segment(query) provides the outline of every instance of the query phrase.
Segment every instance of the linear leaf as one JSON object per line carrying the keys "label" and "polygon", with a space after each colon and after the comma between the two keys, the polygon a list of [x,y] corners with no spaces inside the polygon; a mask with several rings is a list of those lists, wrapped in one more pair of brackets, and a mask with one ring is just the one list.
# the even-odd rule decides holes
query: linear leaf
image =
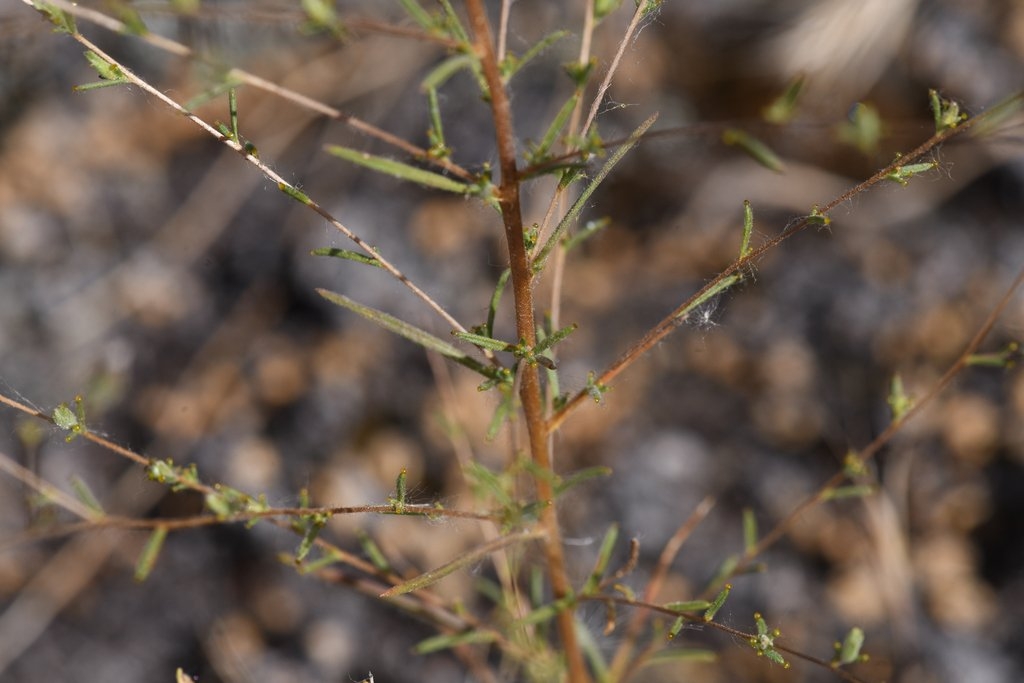
{"label": "linear leaf", "polygon": [[737,146],[759,163],[769,169],[778,173],[784,172],[785,166],[780,157],[763,142],[746,132],[738,129],[731,128],[723,131],[722,138],[723,143],[732,146]]}
{"label": "linear leaf", "polygon": [[580,93],[577,89],[568,99],[556,115],[539,143],[528,154],[528,161],[532,164],[541,163],[547,156],[558,136],[565,126],[579,98]]}
{"label": "linear leaf", "polygon": [[585,189],[552,233],[533,261],[533,269],[535,273],[540,272],[551,252],[561,239],[563,234],[572,222],[577,218],[595,190],[608,175],[614,167],[636,144],[657,119],[658,115],[654,114],[641,124],[630,136],[609,158],[596,176]]}
{"label": "linear leaf", "polygon": [[441,566],[395,586],[381,594],[383,598],[392,597],[408,593],[431,585],[456,571],[508,546],[537,539],[543,536],[543,532],[535,531],[526,531],[498,538],[494,541],[462,554],[453,560]]}
{"label": "linear leaf", "polygon": [[704,600],[693,600],[689,601],[680,601],[663,604],[663,608],[678,612],[701,612],[706,610],[711,607],[711,602]]}
{"label": "linear leaf", "polygon": [[486,336],[492,336],[496,314],[503,292],[511,273],[510,269],[506,268],[502,273],[497,282],[489,304],[487,320],[485,328],[485,332]]}
{"label": "linear leaf", "polygon": [[91,509],[100,514],[104,513],[102,506],[86,482],[76,475],[71,477],[70,483],[77,499]]}
{"label": "linear leaf", "polygon": [[414,651],[418,654],[429,654],[461,645],[487,643],[493,642],[498,639],[498,634],[492,631],[471,631],[452,635],[445,634],[425,639],[415,646]]}
{"label": "linear leaf", "polygon": [[168,531],[166,527],[156,527],[151,534],[144,547],[137,562],[134,577],[135,581],[140,582],[144,582],[151,572],[154,566],[167,535]]}
{"label": "linear leaf", "polygon": [[668,648],[656,654],[644,662],[643,666],[654,666],[667,663],[680,662],[684,661],[691,662],[712,663],[716,661],[718,657],[715,652],[708,650],[693,648]]}
{"label": "linear leaf", "polygon": [[460,362],[468,361],[472,364],[477,363],[463,352],[451,344],[417,327],[379,310],[358,303],[341,294],[324,289],[316,289],[317,293],[330,302],[348,309],[392,332],[428,349]]}
{"label": "linear leaf", "polygon": [[310,255],[321,256],[328,256],[357,262],[377,267],[381,267],[379,260],[371,256],[368,256],[359,252],[339,248],[327,247],[312,250]]}
{"label": "linear leaf", "polygon": [[415,166],[384,157],[373,155],[350,148],[336,145],[327,145],[326,151],[338,157],[372,170],[427,187],[460,194],[469,194],[472,188],[468,184],[456,181],[443,175],[422,169]]}

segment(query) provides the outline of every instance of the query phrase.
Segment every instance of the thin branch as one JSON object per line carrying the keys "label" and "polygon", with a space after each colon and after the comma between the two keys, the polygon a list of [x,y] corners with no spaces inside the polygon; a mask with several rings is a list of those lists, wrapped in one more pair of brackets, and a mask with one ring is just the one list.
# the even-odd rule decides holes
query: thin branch
{"label": "thin branch", "polygon": [[581,137],[585,137],[596,119],[598,111],[605,95],[610,87],[612,80],[627,46],[645,13],[646,3],[640,1],[623,37],[620,41],[615,55],[600,85],[592,103],[587,117],[580,132]]}
{"label": "thin branch", "polygon": [[[714,497],[708,496],[703,499],[665,545],[644,591],[643,602],[653,603],[657,598],[671,565],[682,546],[699,524],[707,517],[714,505]],[[617,649],[611,663],[609,679],[614,681],[623,680],[627,671],[635,668],[631,656],[638,639],[650,613],[644,610],[637,610],[633,615],[626,629],[624,638]]]}
{"label": "thin branch", "polygon": [[[474,45],[487,84],[499,155],[501,174],[498,197],[505,229],[514,298],[517,337],[531,349],[536,343],[531,269],[526,249],[519,192],[520,185],[510,104],[501,79],[491,28],[482,0],[467,0],[466,6],[474,36]],[[566,597],[573,591],[567,575],[552,483],[543,473],[553,471],[546,428],[539,367],[521,362],[522,378],[520,393],[530,444],[531,458],[541,471],[534,479],[538,497],[544,503],[539,520],[546,533],[544,548],[548,573],[556,600]],[[586,683],[589,678],[576,635],[573,611],[566,609],[556,615],[556,624],[567,661],[569,681],[573,683]]]}
{"label": "thin branch", "polygon": [[[955,377],[967,367],[969,358],[977,352],[1012,299],[1014,295],[1024,282],[1024,269],[1022,269],[961,354],[934,385],[904,413],[895,419],[872,441],[857,453],[859,461],[866,463],[880,452],[910,420],[916,416],[950,385]],[[816,492],[805,499],[753,546],[747,549],[740,558],[731,575],[741,572],[758,556],[779,540],[782,536],[803,513],[827,499],[828,493],[847,478],[841,470],[823,484]],[[709,587],[709,592],[714,592],[715,587]]]}
{"label": "thin branch", "polygon": [[[737,629],[715,621],[706,621],[699,615],[682,613],[651,602],[640,600],[633,600],[617,595],[601,595],[597,596],[579,596],[580,601],[608,603],[636,608],[665,615],[674,618],[682,617],[698,625],[722,632],[746,642],[757,638],[757,634]],[[864,683],[861,679],[842,669],[832,666],[830,662],[801,652],[776,641],[772,648],[826,669],[848,683]]]}
{"label": "thin branch", "polygon": [[[628,349],[596,379],[596,383],[603,386],[609,386],[616,378],[683,323],[686,318],[686,312],[703,296],[717,287],[728,277],[752,264],[787,240],[816,224],[810,216],[805,216],[787,227],[783,232],[767,241],[759,247],[751,249],[747,255],[733,262],[666,316]],[[827,203],[818,209],[819,216],[826,216],[837,207],[879,184],[899,168],[922,157],[950,138],[968,130],[986,115],[982,114],[967,120],[956,127],[937,133],[913,150],[901,156],[871,176]],[[555,431],[570,414],[589,398],[590,394],[584,389],[577,393],[547,421],[549,431]]]}
{"label": "thin branch", "polygon": [[[340,122],[359,132],[402,151],[423,162],[431,164],[466,181],[475,181],[475,175],[451,160],[432,156],[429,151],[358,118],[317,100],[280,85],[240,68],[232,68],[224,75],[227,80],[242,83],[284,99],[304,108]],[[132,32],[126,24],[97,10],[63,0],[48,0],[48,4],[77,18],[122,35],[131,35],[167,53],[220,68],[218,63],[197,53],[190,47],[174,40],[152,33],[137,34]],[[30,7],[34,0],[21,0]],[[449,41],[441,41],[445,47],[452,47]]]}
{"label": "thin branch", "polygon": [[465,332],[465,328],[436,301],[414,283],[376,249],[348,228],[318,203],[304,194],[238,141],[226,136],[202,119],[190,112],[177,102],[132,72],[129,68],[97,46],[79,33],[74,33],[71,37],[109,63],[117,66],[128,81],[142,89],[194,123],[213,137],[241,155],[245,159],[292,197],[302,197],[301,202],[318,214],[349,239],[378,261],[380,266],[398,280],[455,330]]}

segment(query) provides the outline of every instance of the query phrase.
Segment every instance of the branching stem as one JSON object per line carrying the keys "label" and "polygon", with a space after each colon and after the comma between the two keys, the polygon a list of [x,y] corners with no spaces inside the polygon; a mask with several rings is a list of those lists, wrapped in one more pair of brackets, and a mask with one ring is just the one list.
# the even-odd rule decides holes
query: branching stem
{"label": "branching stem", "polygon": [[[491,29],[482,0],[468,0],[466,5],[475,40],[475,47],[487,84],[499,155],[501,176],[498,192],[509,256],[515,311],[517,337],[531,348],[536,345],[536,336],[531,268],[525,244],[513,123],[510,104],[501,78]],[[547,534],[544,540],[545,559],[555,601],[571,595],[572,589],[567,574],[551,478],[540,475],[534,478],[537,494],[543,505],[540,521]],[[520,391],[532,459],[542,472],[551,472],[552,467],[538,365],[528,365],[522,371]],[[577,640],[572,609],[565,609],[557,615],[557,626],[566,658],[570,683],[586,683],[589,679]]]}

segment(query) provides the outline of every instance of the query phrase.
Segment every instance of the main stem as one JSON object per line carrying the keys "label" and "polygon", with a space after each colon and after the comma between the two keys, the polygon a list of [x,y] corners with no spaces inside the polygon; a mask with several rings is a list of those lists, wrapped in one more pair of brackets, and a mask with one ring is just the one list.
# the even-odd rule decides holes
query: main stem
{"label": "main stem", "polygon": [[[508,248],[516,319],[517,337],[532,348],[536,343],[534,304],[531,283],[532,275],[524,238],[514,134],[510,104],[500,76],[491,29],[481,0],[467,0],[466,4],[475,39],[475,49],[480,60],[488,87],[499,155],[501,176],[498,193]],[[543,503],[540,522],[545,532],[545,558],[554,596],[557,601],[570,595],[572,590],[567,574],[553,491],[550,477],[538,476],[534,478],[537,495]],[[521,377],[520,397],[527,427],[532,460],[543,472],[551,472],[552,466],[541,387],[539,368],[534,364],[524,367]],[[558,612],[556,622],[567,663],[570,683],[588,683],[589,678],[576,637],[572,608]]]}

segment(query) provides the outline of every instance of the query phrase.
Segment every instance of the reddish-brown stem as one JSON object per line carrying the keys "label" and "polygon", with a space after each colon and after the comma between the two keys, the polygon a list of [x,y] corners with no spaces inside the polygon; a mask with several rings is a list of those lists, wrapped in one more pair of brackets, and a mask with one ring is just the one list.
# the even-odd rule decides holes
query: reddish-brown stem
{"label": "reddish-brown stem", "polygon": [[[531,270],[525,243],[519,191],[519,177],[510,104],[500,75],[491,28],[482,0],[468,0],[466,5],[475,41],[475,49],[487,84],[499,155],[501,175],[498,192],[509,256],[515,311],[517,338],[532,348],[536,342],[533,295],[531,287]],[[551,479],[541,474],[534,479],[538,497],[544,504],[540,518],[541,524],[545,530],[544,552],[553,594],[556,600],[569,596],[572,590],[567,574]],[[552,470],[539,370],[536,365],[527,365],[521,373],[520,395],[528,434],[532,461],[545,473]],[[572,609],[567,609],[558,614],[556,622],[568,668],[568,675],[570,683],[584,683],[589,680],[582,654],[577,642]]]}
{"label": "reddish-brown stem", "polygon": [[[934,385],[904,413],[895,419],[871,442],[857,453],[860,462],[866,462],[876,456],[883,447],[889,443],[908,421],[916,416],[939,395],[968,364],[969,358],[976,353],[1015,294],[1024,282],[1024,269],[1022,269],[961,354]],[[804,512],[827,499],[829,492],[842,483],[847,477],[842,471],[834,475],[815,492],[800,503],[770,531],[742,555],[730,575],[742,572],[751,562],[779,539]],[[727,581],[729,577],[723,577],[718,584],[709,587],[707,593],[713,593],[721,583]]]}
{"label": "reddish-brown stem", "polygon": [[[650,603],[655,601],[670,567],[686,539],[707,516],[714,505],[714,499],[709,496],[703,499],[687,519],[678,529],[663,549],[658,562],[645,588],[643,600]],[[626,671],[631,669],[633,651],[649,614],[649,611],[638,610],[632,616],[627,626],[624,639],[616,651],[609,669],[609,680],[615,681],[624,680]]]}
{"label": "reddish-brown stem", "polygon": [[[687,311],[708,292],[719,286],[727,278],[753,263],[788,239],[817,223],[810,216],[805,216],[789,226],[780,234],[768,240],[759,247],[751,249],[745,256],[736,260],[666,316],[628,349],[595,380],[597,385],[605,387],[685,321]],[[901,167],[922,157],[950,138],[969,129],[979,121],[984,114],[961,123],[958,127],[937,133],[916,148],[897,159],[868,178],[840,195],[818,209],[818,215],[824,217],[837,207],[882,182]],[[548,431],[553,432],[562,424],[569,414],[583,404],[590,394],[587,390],[581,390],[567,401],[564,406],[548,419]]]}

